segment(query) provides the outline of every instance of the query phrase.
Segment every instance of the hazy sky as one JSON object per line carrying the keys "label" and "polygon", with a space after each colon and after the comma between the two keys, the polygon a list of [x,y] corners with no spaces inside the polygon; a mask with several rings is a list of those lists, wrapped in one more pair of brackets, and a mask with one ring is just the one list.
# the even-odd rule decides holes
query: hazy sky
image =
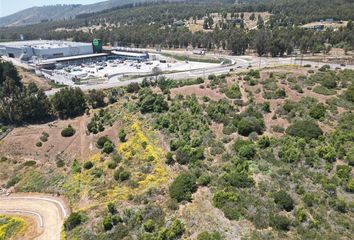
{"label": "hazy sky", "polygon": [[0,17],[6,16],[24,9],[35,6],[51,5],[56,4],[88,4],[102,1],[104,0],[0,0]]}

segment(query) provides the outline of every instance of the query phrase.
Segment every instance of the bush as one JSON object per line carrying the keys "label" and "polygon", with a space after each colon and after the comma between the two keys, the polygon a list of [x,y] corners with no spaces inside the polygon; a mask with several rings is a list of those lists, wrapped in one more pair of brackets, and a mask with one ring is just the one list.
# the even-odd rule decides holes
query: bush
{"label": "bush", "polygon": [[326,108],[324,104],[321,103],[316,105],[311,108],[309,114],[312,118],[316,119],[320,119],[325,117],[326,112]]}
{"label": "bush", "polygon": [[92,168],[93,167],[93,163],[90,161],[88,161],[84,163],[83,168],[87,170]]}
{"label": "bush", "polygon": [[131,172],[125,171],[121,166],[119,169],[115,171],[114,176],[115,180],[118,181],[125,181],[129,179],[131,174],[129,173]]}
{"label": "bush", "polygon": [[271,216],[270,221],[271,226],[276,229],[279,230],[288,231],[291,224],[290,220],[285,216],[279,215],[273,215],[275,216]]}
{"label": "bush", "polygon": [[288,194],[284,191],[277,191],[273,196],[275,202],[283,211],[283,209],[289,212],[289,211],[293,210],[294,206],[294,202],[292,198],[291,198],[289,194]]}
{"label": "bush", "polygon": [[126,140],[126,134],[124,130],[125,129],[121,129],[119,132],[118,136],[121,142],[125,142]]}
{"label": "bush", "polygon": [[145,222],[144,222],[143,226],[145,231],[151,233],[155,230],[155,224],[153,220],[150,219],[148,220]]}
{"label": "bush", "polygon": [[337,94],[335,93],[337,92],[333,89],[329,89],[323,86],[318,86],[314,87],[312,91],[319,94],[328,96],[333,95]]}
{"label": "bush", "polygon": [[112,220],[111,216],[107,215],[108,216],[105,216],[102,223],[105,231],[110,231],[113,227]]}
{"label": "bush", "polygon": [[228,98],[233,99],[240,99],[242,96],[239,86],[237,84],[233,84],[230,88],[230,89],[227,90],[225,94]]}
{"label": "bush", "polygon": [[196,180],[194,175],[190,173],[182,173],[177,177],[171,185],[169,189],[170,195],[171,198],[175,199],[179,202],[184,201],[191,201],[192,199],[192,193],[194,193],[197,189]]}
{"label": "bush", "polygon": [[321,129],[317,124],[312,121],[304,120],[301,120],[297,121],[287,128],[286,132],[288,135],[295,136],[307,139],[307,140],[311,139],[315,139],[322,135],[323,133]]}
{"label": "bush", "polygon": [[245,117],[247,118],[242,118],[239,122],[237,126],[238,126],[238,133],[244,136],[248,136],[250,133],[255,132],[259,134],[261,134],[263,133],[264,125],[263,120],[255,118],[256,117]]}
{"label": "bush", "polygon": [[42,147],[42,141],[41,143],[40,141],[36,143],[37,148],[38,147]]}
{"label": "bush", "polygon": [[64,165],[65,167],[65,162],[61,159],[60,159],[56,161],[56,166],[59,168],[63,167]]}
{"label": "bush", "polygon": [[20,181],[20,178],[17,176],[13,176],[12,178],[8,180],[5,186],[7,188],[13,187],[15,185]]}
{"label": "bush", "polygon": [[77,226],[81,224],[83,222],[83,218],[81,214],[77,212],[72,212],[69,217],[66,219],[64,223],[64,227],[66,231],[69,231],[73,229]]}
{"label": "bush", "polygon": [[173,157],[173,153],[172,152],[168,152],[166,155],[166,158],[165,163],[169,165],[173,165],[175,162],[174,158]]}
{"label": "bush", "polygon": [[346,186],[346,191],[352,193],[354,193],[354,178],[351,178],[348,182]]}
{"label": "bush", "polygon": [[199,234],[198,233],[197,240],[221,240],[222,238],[221,234],[218,232],[208,233],[210,232],[203,232]]}
{"label": "bush", "polygon": [[352,85],[348,87],[348,88],[344,94],[344,96],[346,100],[354,103],[354,84],[352,84]]}
{"label": "bush", "polygon": [[108,154],[112,153],[114,150],[114,144],[110,141],[108,141],[104,143],[104,148],[103,146],[102,152]]}
{"label": "bush", "polygon": [[107,136],[103,136],[98,139],[96,144],[99,149],[102,149],[104,146],[106,142],[111,142],[111,141]]}
{"label": "bush", "polygon": [[76,132],[74,128],[70,125],[67,125],[69,126],[61,131],[61,136],[64,137],[72,137],[75,133]]}

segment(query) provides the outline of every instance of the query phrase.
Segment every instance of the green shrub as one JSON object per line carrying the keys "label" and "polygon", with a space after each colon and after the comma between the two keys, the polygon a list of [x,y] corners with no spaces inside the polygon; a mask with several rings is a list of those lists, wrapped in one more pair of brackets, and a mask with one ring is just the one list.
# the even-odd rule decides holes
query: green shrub
{"label": "green shrub", "polygon": [[104,146],[106,142],[111,142],[111,141],[107,136],[103,136],[98,139],[96,144],[99,149],[102,149]]}
{"label": "green shrub", "polygon": [[155,230],[155,224],[153,220],[149,219],[150,220],[145,221],[143,225],[145,231],[151,233]]}
{"label": "green shrub", "polygon": [[91,169],[93,167],[93,163],[90,161],[88,161],[84,163],[83,168],[87,170]]}
{"label": "green shrub", "polygon": [[114,151],[114,144],[110,141],[107,142],[106,143],[105,141],[104,146],[102,150],[102,153],[110,154],[111,153]]}
{"label": "green shrub", "polygon": [[121,142],[125,142],[126,140],[126,134],[124,130],[125,129],[121,129],[119,132],[118,136]]}
{"label": "green shrub", "polygon": [[319,94],[328,96],[331,95],[335,95],[336,93],[337,92],[333,89],[329,89],[323,86],[318,86],[314,87],[312,91]]}
{"label": "green shrub", "polygon": [[309,114],[312,118],[317,119],[321,119],[325,117],[326,112],[326,108],[324,104],[320,103],[321,104],[314,105],[310,110]]}
{"label": "green shrub", "polygon": [[8,180],[5,186],[7,188],[9,188],[15,186],[20,180],[21,179],[17,176],[14,176]]}
{"label": "green shrub", "polygon": [[210,233],[205,231],[206,232],[203,232],[199,234],[198,233],[197,240],[221,240],[222,238],[221,234],[218,232],[214,232]]}
{"label": "green shrub", "polygon": [[194,175],[190,173],[182,173],[177,177],[171,185],[169,189],[170,195],[171,198],[175,199],[179,202],[184,201],[191,201],[192,199],[192,193],[193,193],[197,190],[196,180]]}
{"label": "green shrub", "polygon": [[228,98],[233,99],[240,99],[242,96],[239,86],[237,84],[233,84],[226,92],[225,94]]}
{"label": "green shrub", "polygon": [[233,192],[219,191],[214,194],[213,199],[213,205],[218,208],[222,210],[226,217],[231,220],[239,220],[241,216],[241,213],[237,207],[240,200],[240,196],[237,193]]}
{"label": "green shrub", "polygon": [[76,132],[74,128],[70,125],[67,125],[69,126],[61,131],[61,136],[64,137],[72,137],[75,133]]}
{"label": "green shrub", "polygon": [[271,215],[270,222],[271,226],[277,230],[279,230],[288,231],[291,224],[291,222],[286,216],[280,215],[273,215],[272,217]]}
{"label": "green shrub", "polygon": [[259,134],[261,134],[263,133],[264,125],[263,119],[258,119],[254,117],[244,117],[246,118],[242,118],[238,123],[238,132],[243,136],[248,136],[250,133],[255,132]]}
{"label": "green shrub", "polygon": [[354,178],[351,178],[348,182],[346,186],[346,191],[352,193],[354,193]]}
{"label": "green shrub", "polygon": [[354,84],[350,85],[352,86],[349,86],[347,90],[345,91],[344,96],[347,101],[354,103]]}
{"label": "green shrub", "polygon": [[211,176],[206,174],[204,174],[200,176],[197,180],[197,184],[203,186],[207,186],[211,181]]}
{"label": "green shrub", "polygon": [[75,159],[73,162],[72,167],[71,165],[71,170],[73,174],[80,173],[81,171],[81,167],[78,161]]}
{"label": "green shrub", "polygon": [[37,148],[38,147],[42,147],[42,141],[41,143],[40,141],[36,143]]}
{"label": "green shrub", "polygon": [[112,219],[110,215],[106,215],[103,219],[103,222],[102,223],[105,231],[109,231],[113,228]]}
{"label": "green shrub", "polygon": [[65,166],[65,162],[61,159],[60,159],[56,161],[56,165],[59,169],[60,168]]}
{"label": "green shrub", "polygon": [[317,124],[312,121],[304,120],[299,120],[294,123],[287,128],[286,132],[288,135],[295,136],[307,139],[307,140],[317,138],[323,134],[322,130],[321,129]]}
{"label": "green shrub", "polygon": [[277,191],[273,196],[275,202],[283,211],[283,209],[289,212],[289,211],[293,210],[294,206],[294,202],[292,198],[291,198],[289,194],[288,194],[284,191]]}
{"label": "green shrub", "polygon": [[79,225],[83,222],[83,216],[78,212],[72,212],[69,217],[65,220],[64,225],[64,227],[66,231],[70,231]]}
{"label": "green shrub", "polygon": [[121,166],[119,169],[115,171],[114,176],[115,180],[120,181],[125,181],[129,179],[131,174],[129,173],[131,172],[125,171]]}

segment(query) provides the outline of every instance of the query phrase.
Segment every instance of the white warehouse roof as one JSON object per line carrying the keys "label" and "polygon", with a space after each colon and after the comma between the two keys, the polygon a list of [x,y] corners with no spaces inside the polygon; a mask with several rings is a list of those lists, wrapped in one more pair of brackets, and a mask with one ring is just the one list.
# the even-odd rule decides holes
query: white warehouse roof
{"label": "white warehouse roof", "polygon": [[19,48],[23,47],[27,47],[29,46],[35,49],[53,49],[57,48],[74,47],[87,46],[92,44],[90,43],[86,43],[74,42],[66,41],[46,40],[33,40],[31,41],[25,41],[5,42],[0,42],[0,46],[7,47]]}

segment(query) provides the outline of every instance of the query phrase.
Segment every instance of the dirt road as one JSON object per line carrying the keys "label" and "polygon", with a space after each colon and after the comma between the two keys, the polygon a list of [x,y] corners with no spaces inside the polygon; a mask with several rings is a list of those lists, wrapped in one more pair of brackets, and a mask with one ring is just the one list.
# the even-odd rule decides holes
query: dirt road
{"label": "dirt road", "polygon": [[40,232],[39,236],[35,239],[40,240],[60,240],[60,234],[62,229],[62,225],[65,218],[69,215],[70,211],[65,203],[62,199],[53,197],[48,195],[29,195],[16,194],[8,196],[0,197],[0,213],[4,214],[8,213],[11,214],[15,213],[19,215],[30,216],[36,218],[37,224],[38,232]]}

